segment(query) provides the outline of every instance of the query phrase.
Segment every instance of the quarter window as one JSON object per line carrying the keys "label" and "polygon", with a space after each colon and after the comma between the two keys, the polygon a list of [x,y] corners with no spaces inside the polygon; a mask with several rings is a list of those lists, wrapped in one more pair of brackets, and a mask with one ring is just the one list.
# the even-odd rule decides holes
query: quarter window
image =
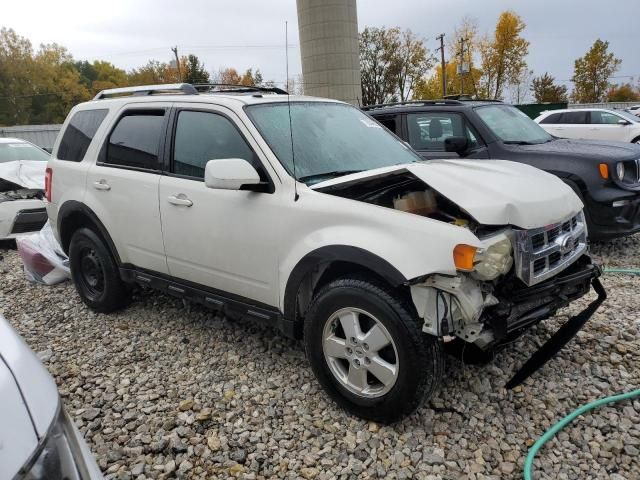
{"label": "quarter window", "polygon": [[445,151],[444,145],[445,139],[455,136],[459,136],[466,137],[469,143],[469,148],[472,149],[478,147],[478,142],[476,137],[471,131],[460,114],[444,112],[435,112],[431,113],[420,113],[407,115],[407,119],[409,136],[409,142],[413,148],[417,150],[436,151]]}
{"label": "quarter window", "polygon": [[219,114],[197,111],[181,111],[178,116],[174,144],[173,167],[173,173],[203,179],[206,162],[210,160],[236,158],[247,160],[260,172],[263,179],[264,175],[255,155],[242,136],[230,120]]}
{"label": "quarter window", "polygon": [[540,121],[540,124],[555,124],[560,123],[561,117],[562,117],[562,113],[553,113],[555,114],[551,114],[544,118]]}
{"label": "quarter window", "polygon": [[62,138],[56,155],[58,159],[76,162],[82,161],[97,130],[108,113],[108,109],[96,109],[80,111],[74,114],[67,127]]}
{"label": "quarter window", "polygon": [[160,141],[162,134],[165,114],[164,110],[143,110],[128,112],[122,117],[110,135],[107,148],[106,163],[113,165],[123,166],[151,170],[159,170],[158,154]]}

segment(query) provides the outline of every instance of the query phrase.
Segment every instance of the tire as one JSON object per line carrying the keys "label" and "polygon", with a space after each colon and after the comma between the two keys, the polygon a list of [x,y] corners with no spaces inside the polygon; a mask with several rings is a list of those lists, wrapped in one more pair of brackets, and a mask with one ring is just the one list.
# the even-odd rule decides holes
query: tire
{"label": "tire", "polygon": [[[320,290],[312,302],[305,321],[304,338],[306,352],[313,371],[325,391],[342,407],[358,417],[383,423],[392,423],[415,411],[427,398],[431,397],[441,382],[444,360],[441,343],[437,338],[424,334],[418,320],[391,289],[380,283],[366,279],[346,278],[335,280]],[[342,325],[351,325],[354,318],[361,328],[355,344]],[[389,345],[379,349],[373,344],[382,345],[390,339]],[[348,381],[352,372],[355,382]],[[372,345],[365,343],[368,337]],[[375,337],[366,335],[376,333]],[[386,366],[380,371],[381,364]],[[362,374],[363,367],[367,372]]]}
{"label": "tire", "polygon": [[82,228],[73,233],[70,243],[69,253],[71,276],[77,291],[83,302],[93,310],[102,313],[110,313],[123,308],[130,302],[131,294],[129,288],[120,277],[118,267],[105,243],[99,235],[89,228]]}

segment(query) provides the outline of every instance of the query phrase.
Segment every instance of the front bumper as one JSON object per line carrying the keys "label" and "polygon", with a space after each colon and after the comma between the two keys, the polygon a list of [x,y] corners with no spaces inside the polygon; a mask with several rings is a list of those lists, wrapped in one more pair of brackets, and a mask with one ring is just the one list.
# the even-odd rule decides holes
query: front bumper
{"label": "front bumper", "polygon": [[588,217],[589,237],[594,240],[604,240],[629,235],[635,233],[640,232],[640,194],[616,189],[605,199],[597,201],[592,198],[585,198],[586,210]]}
{"label": "front bumper", "polygon": [[575,300],[583,296],[589,291],[592,281],[601,275],[601,269],[592,263],[589,255],[583,255],[565,270],[556,276],[536,285],[528,287],[517,278],[502,283],[495,293],[500,302],[496,306],[487,308],[485,312],[488,317],[488,322],[494,333],[494,338],[499,342],[509,341],[534,324],[554,315],[557,310],[568,305]]}

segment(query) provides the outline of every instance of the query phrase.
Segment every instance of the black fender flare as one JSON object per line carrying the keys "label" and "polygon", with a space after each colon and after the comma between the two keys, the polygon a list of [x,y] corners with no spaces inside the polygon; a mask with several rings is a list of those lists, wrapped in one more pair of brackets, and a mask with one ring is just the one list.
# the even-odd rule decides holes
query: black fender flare
{"label": "black fender flare", "polygon": [[68,254],[68,243],[63,240],[62,235],[62,226],[67,219],[74,215],[80,215],[86,218],[98,230],[97,233],[104,239],[118,266],[122,264],[114,243],[106,228],[95,213],[83,203],[74,200],[70,200],[63,203],[58,212],[57,221],[57,230],[60,236],[61,245],[64,251]]}
{"label": "black fender flare", "polygon": [[400,271],[384,259],[364,249],[358,247],[342,245],[330,245],[319,248],[308,253],[299,261],[290,274],[286,284],[283,307],[284,318],[294,322],[296,318],[296,305],[299,288],[303,280],[319,265],[336,261],[342,261],[355,264],[374,272],[394,287],[400,286],[408,281]]}

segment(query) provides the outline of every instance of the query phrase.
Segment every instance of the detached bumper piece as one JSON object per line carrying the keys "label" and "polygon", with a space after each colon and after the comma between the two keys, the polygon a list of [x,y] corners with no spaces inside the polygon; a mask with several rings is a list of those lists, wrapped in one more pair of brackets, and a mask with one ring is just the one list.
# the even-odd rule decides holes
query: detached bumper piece
{"label": "detached bumper piece", "polygon": [[606,291],[597,277],[591,281],[591,284],[598,295],[597,299],[592,302],[581,312],[568,321],[537,351],[530,358],[515,374],[506,384],[506,388],[510,389],[519,385],[558,353],[577,333],[591,317],[607,297]]}
{"label": "detached bumper piece", "polygon": [[37,209],[22,210],[17,213],[12,229],[11,234],[16,234],[40,231],[48,219],[46,209],[41,208]]}

